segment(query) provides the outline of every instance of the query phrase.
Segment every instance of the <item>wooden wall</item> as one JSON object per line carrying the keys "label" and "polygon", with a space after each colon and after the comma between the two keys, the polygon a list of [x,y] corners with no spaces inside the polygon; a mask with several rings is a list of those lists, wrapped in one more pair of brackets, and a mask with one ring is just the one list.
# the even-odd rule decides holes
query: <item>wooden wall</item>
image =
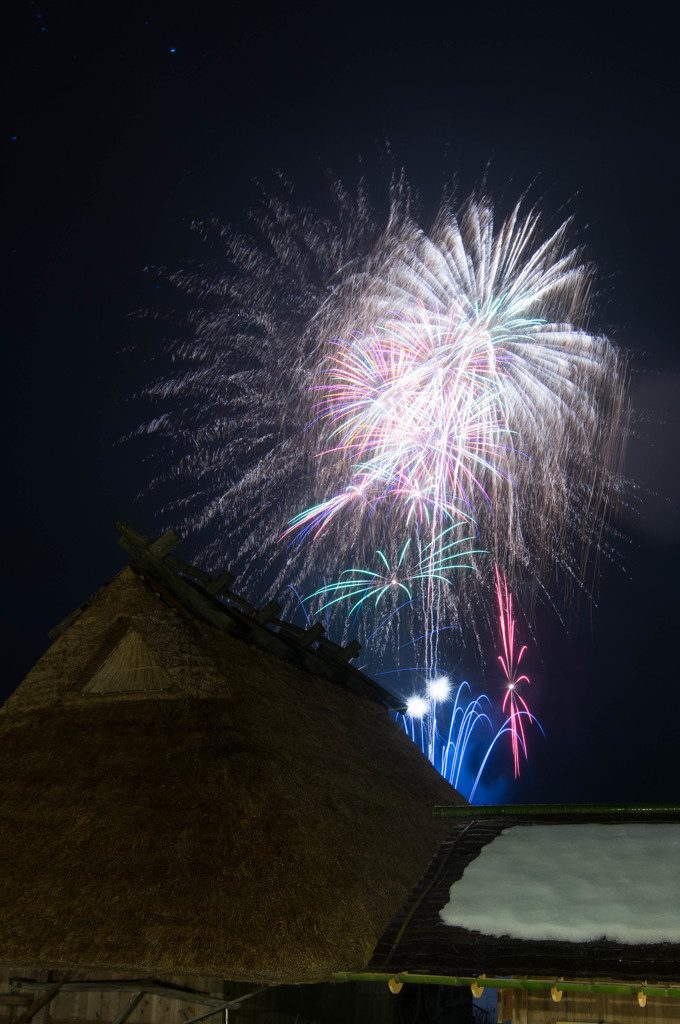
{"label": "wooden wall", "polygon": [[648,997],[646,1007],[640,1007],[635,996],[627,995],[563,993],[560,1003],[554,1003],[549,993],[514,990],[512,994],[512,1024],[677,1024],[680,1020],[680,1000],[666,997]]}
{"label": "wooden wall", "polygon": [[[470,990],[452,992],[431,986],[405,986],[398,998],[388,994],[387,986],[374,983],[349,983],[338,985],[277,986],[255,996],[228,1014],[228,1024],[265,1021],[269,1024],[322,1021],[326,1024],[351,1024],[355,1021],[383,1024],[404,1020],[472,1020]],[[620,995],[564,993],[560,1002],[555,1004],[548,993],[512,991],[509,1017],[513,1024],[677,1024],[680,1020],[680,1000],[650,996],[642,1009],[635,996]],[[33,1018],[33,1024],[113,1024],[134,993],[134,987],[126,991],[62,991]],[[145,993],[130,1014],[125,1024],[185,1024],[211,1008],[197,999],[177,999]],[[10,984],[10,979],[24,978],[47,985],[63,975],[26,968],[0,969],[0,1024],[12,1024],[45,989],[37,990]],[[213,977],[175,976],[163,979],[163,983],[223,1000],[238,999],[258,986],[232,982]],[[97,972],[75,972],[70,981],[139,981],[139,974]],[[217,1011],[205,1024],[227,1024],[224,1011]],[[455,1007],[446,1005],[454,995],[464,997]],[[442,1003],[433,1014],[435,997]]]}
{"label": "wooden wall", "polygon": [[[439,986],[405,985],[397,996],[391,994],[386,983],[348,982],[338,983],[272,986],[225,1013],[223,1009],[207,1019],[204,1024],[353,1024],[426,1024],[432,1021],[461,1024],[472,1024],[482,1018],[473,1016],[471,990]],[[124,992],[84,991],[60,991],[52,1001],[33,1018],[32,1024],[113,1024],[135,991],[134,987]],[[155,995],[144,995],[124,1024],[185,1024],[211,1009],[198,1000],[178,1000]],[[0,970],[0,1024],[12,1024],[45,989],[34,990],[10,985],[10,978],[28,978],[47,985],[56,979],[48,972],[25,969]],[[162,981],[224,1000],[237,1000],[259,988],[255,985],[204,977],[173,976]],[[139,980],[139,975],[78,972],[70,981]]]}
{"label": "wooden wall", "polygon": [[[89,1022],[113,1022],[134,994],[134,989],[122,992],[90,991],[80,992],[61,992],[33,1018],[33,1024],[69,1024]],[[178,1000],[145,993],[126,1020],[126,1024],[182,1024],[210,1008],[198,1001]],[[0,969],[0,1024],[12,1024],[43,991],[11,985],[10,979],[22,978],[47,983],[63,975],[44,971],[36,971],[29,968]],[[224,983],[221,979],[186,976],[178,976],[164,980],[175,986],[201,992],[220,999],[224,997]],[[140,978],[138,974],[97,972],[79,972],[72,974],[71,981],[104,980],[132,980]],[[209,1020],[208,1024],[222,1024],[224,1017],[224,1013]]]}

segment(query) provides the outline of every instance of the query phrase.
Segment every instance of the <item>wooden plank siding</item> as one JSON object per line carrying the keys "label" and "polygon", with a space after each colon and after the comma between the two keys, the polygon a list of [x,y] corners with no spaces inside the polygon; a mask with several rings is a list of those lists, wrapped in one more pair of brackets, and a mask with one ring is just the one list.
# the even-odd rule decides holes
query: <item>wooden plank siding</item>
{"label": "wooden plank siding", "polygon": [[[34,1019],[35,1024],[95,1024],[99,1022],[112,1023],[129,1002],[135,988],[127,987],[122,990],[61,991]],[[145,992],[126,1018],[126,1024],[181,1024],[209,1010],[209,1006],[197,999],[192,1000],[167,997]],[[4,967],[0,972],[0,1024],[10,1024],[23,1013],[41,992],[11,985],[11,979],[21,978],[45,984],[51,981],[53,972]],[[179,989],[188,989],[218,999],[224,998],[225,984],[222,979],[182,975],[162,979],[162,982]],[[132,973],[119,972],[111,973],[99,971],[74,973],[70,981],[118,981],[133,982],[140,977]],[[150,979],[139,979],[141,986]],[[3,1001],[3,997],[8,997],[9,1001]]]}
{"label": "wooden plank siding", "polygon": [[548,992],[513,990],[512,1024],[677,1024],[679,1008],[675,999],[649,997],[645,1007],[640,1007],[635,996],[601,993],[596,994],[582,993],[564,993],[559,1003],[554,1002]]}
{"label": "wooden plank siding", "polygon": [[[472,1021],[472,998],[469,988],[455,989],[448,986],[405,986],[398,996],[392,995],[387,985],[370,982],[334,983],[272,986],[263,990],[251,983],[228,981],[208,977],[175,976],[162,980],[175,986],[208,993],[218,1000],[238,1001],[249,993],[257,992],[229,1013],[229,1024],[289,1024],[296,1020],[303,1024],[314,1021],[331,1024],[402,1024],[406,1020],[415,1022],[440,1018],[431,1016],[434,1007],[440,1008],[446,1020]],[[134,992],[133,987],[114,992],[90,991],[72,991],[61,994],[49,1005],[56,1011],[49,1016],[48,1024],[111,1024]],[[189,1000],[183,1001],[145,994],[128,1019],[131,1024],[180,1024],[201,1013],[210,1012],[211,1007]],[[23,971],[4,971],[0,976],[0,997],[10,991],[9,978],[20,976],[46,982],[48,973]],[[97,973],[75,975],[74,981],[112,979],[133,981],[134,975]],[[10,1006],[0,1003],[0,1024],[11,1023]],[[224,1012],[218,1010],[213,1024],[224,1024]],[[22,1010],[22,1005],[11,1005],[11,1011]],[[34,988],[27,997],[32,1001],[36,994]]]}

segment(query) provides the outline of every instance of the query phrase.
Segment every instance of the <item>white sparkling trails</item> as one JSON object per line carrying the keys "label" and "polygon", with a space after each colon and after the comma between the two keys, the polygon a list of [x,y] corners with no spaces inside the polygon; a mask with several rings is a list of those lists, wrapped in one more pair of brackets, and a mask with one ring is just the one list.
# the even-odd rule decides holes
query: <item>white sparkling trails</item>
{"label": "white sparkling trails", "polygon": [[[144,392],[161,407],[141,432],[166,443],[167,468],[155,484],[170,491],[165,514],[176,526],[205,537],[204,564],[228,563],[261,596],[279,596],[286,583],[317,594],[324,610],[344,593],[354,611],[375,615],[364,628],[395,648],[420,636],[413,653],[425,667],[437,664],[427,638],[466,623],[475,631],[492,606],[495,562],[516,593],[521,583],[533,595],[559,575],[584,586],[589,550],[599,549],[608,517],[620,498],[619,465],[626,428],[625,364],[612,344],[587,329],[592,270],[568,244],[568,223],[547,234],[537,212],[520,204],[498,221],[489,198],[476,196],[456,208],[447,200],[427,231],[418,224],[404,177],[391,186],[389,212],[382,223],[370,209],[364,184],[351,196],[338,181],[333,184],[334,216],[322,216],[294,202],[288,183],[256,208],[246,231],[197,225],[213,251],[213,267],[164,275],[195,298],[185,338],[172,347],[173,368]],[[409,573],[399,561],[409,541]],[[386,565],[367,569],[379,551]]]}

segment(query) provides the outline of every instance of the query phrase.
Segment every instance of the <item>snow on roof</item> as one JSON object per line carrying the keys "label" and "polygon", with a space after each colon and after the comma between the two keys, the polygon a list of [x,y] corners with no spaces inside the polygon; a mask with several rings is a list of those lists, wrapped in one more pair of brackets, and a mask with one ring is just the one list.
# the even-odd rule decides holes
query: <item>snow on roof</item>
{"label": "snow on roof", "polygon": [[450,887],[450,900],[440,911],[442,923],[491,935],[505,935],[522,939],[585,942],[605,938],[627,944],[680,942],[680,824],[669,823],[649,824],[515,825],[504,830],[466,867],[463,876]]}

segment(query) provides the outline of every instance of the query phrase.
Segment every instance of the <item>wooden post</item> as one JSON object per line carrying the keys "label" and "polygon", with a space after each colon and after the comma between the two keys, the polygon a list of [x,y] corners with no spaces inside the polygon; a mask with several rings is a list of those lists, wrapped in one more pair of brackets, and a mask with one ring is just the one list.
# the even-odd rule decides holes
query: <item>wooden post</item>
{"label": "wooden post", "polygon": [[235,577],[227,570],[225,570],[216,577],[205,584],[204,588],[206,592],[213,596],[218,597],[230,588],[235,581]]}
{"label": "wooden post", "polygon": [[298,636],[296,638],[296,642],[305,647],[309,646],[325,634],[326,630],[322,624],[317,622],[313,624],[310,628]]}
{"label": "wooden post", "polygon": [[282,610],[281,606],[275,600],[271,600],[262,608],[256,611],[253,617],[259,624],[264,625],[279,615]]}
{"label": "wooden post", "polygon": [[125,1006],[111,1024],[123,1024],[123,1023],[144,995],[144,991],[136,991]]}
{"label": "wooden post", "polygon": [[159,537],[148,546],[148,551],[157,557],[162,559],[181,543],[182,538],[172,529],[168,529]]}

